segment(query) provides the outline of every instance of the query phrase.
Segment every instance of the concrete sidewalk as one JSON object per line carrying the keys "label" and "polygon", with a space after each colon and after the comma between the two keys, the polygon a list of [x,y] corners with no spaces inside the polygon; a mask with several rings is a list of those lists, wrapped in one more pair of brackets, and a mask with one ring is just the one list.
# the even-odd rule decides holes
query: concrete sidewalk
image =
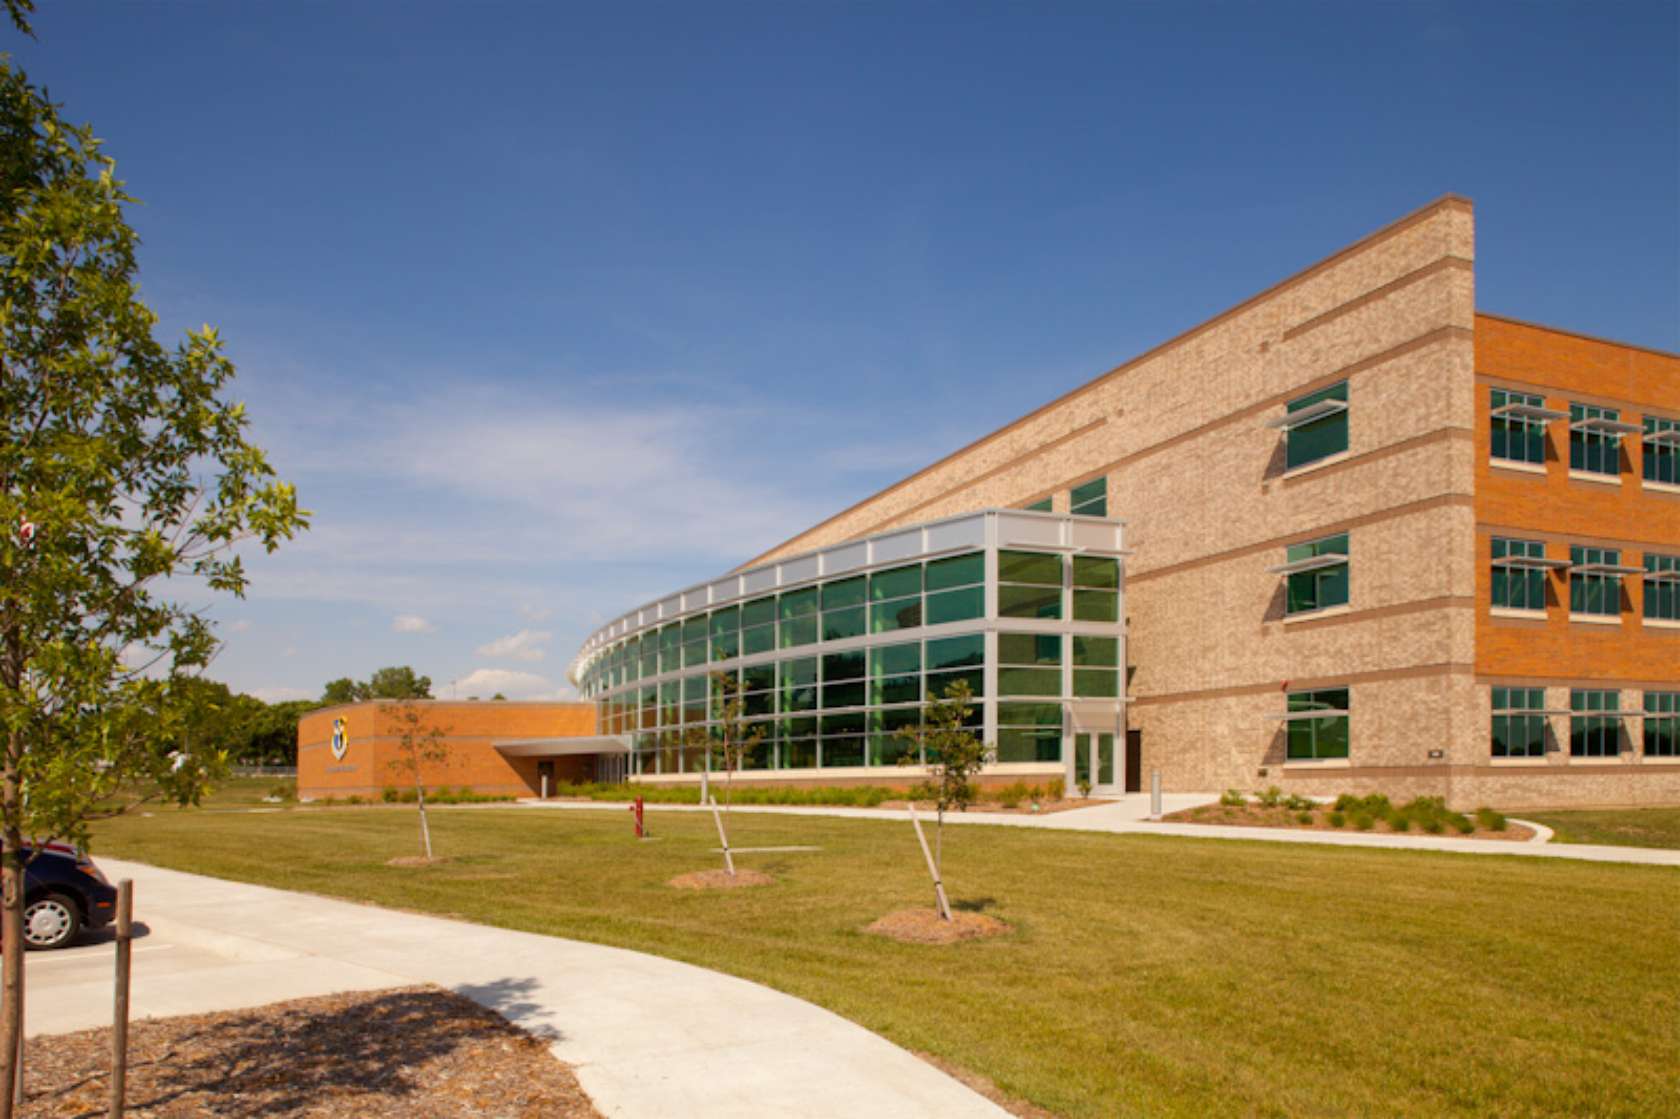
{"label": "concrete sidewalk", "polygon": [[[625,950],[385,909],[100,858],[107,875],[134,879],[136,920],[148,929],[135,945],[134,1017],[240,1009],[289,998],[429,983],[459,991],[529,1030],[552,1037],[555,1056],[570,1064],[603,1115],[644,1117],[968,1117],[1002,1119],[1008,1114],[947,1075],[882,1038],[821,1008],[756,984],[674,961]],[[112,951],[107,943],[29,956],[28,1035],[35,1036],[109,1025]]]}
{"label": "concrete sidewalk", "polygon": [[[1680,850],[1650,848],[1565,844],[1540,842],[1452,838],[1441,836],[1153,822],[1149,820],[1149,795],[1129,794],[1099,806],[1040,815],[976,811],[948,814],[946,823],[1179,837],[1206,840],[1239,840],[1489,855],[1510,855],[1557,859],[1680,867]],[[903,810],[809,806],[736,806],[731,811],[905,821]],[[595,802],[526,800],[517,802],[519,807],[540,810],[569,809],[598,811],[623,808],[615,802]],[[1165,814],[1217,801],[1217,794],[1166,794],[1162,800]],[[691,812],[710,811],[695,805],[649,804],[649,812]]]}

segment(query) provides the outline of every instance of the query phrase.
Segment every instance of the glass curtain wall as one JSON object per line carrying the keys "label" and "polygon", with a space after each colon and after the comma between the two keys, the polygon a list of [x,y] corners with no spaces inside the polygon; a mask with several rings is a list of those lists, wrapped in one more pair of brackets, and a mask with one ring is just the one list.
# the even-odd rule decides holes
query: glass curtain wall
{"label": "glass curtain wall", "polygon": [[[996,550],[996,586],[987,583],[988,552],[980,548],[789,587],[644,628],[598,653],[578,678],[584,695],[598,702],[603,733],[633,735],[632,774],[692,773],[707,764],[700,736],[715,735],[721,673],[735,683],[748,724],[762,729],[765,738],[747,768],[766,770],[896,767],[915,747],[897,732],[919,725],[925,705],[960,679],[976,698],[969,722],[996,746],[998,763],[1062,764],[1064,755],[1066,701],[1121,702],[1121,568],[1117,557],[1009,548]],[[988,597],[995,601],[996,618],[987,619]]]}

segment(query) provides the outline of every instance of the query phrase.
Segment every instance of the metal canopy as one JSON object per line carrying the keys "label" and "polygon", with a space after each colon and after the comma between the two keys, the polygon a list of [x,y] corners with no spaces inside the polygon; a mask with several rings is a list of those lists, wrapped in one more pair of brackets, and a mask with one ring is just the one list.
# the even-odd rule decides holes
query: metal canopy
{"label": "metal canopy", "polygon": [[1341,717],[1349,715],[1349,711],[1345,709],[1323,709],[1325,710],[1294,711],[1271,715],[1271,719],[1287,722],[1309,719]]}
{"label": "metal canopy", "polygon": [[1347,402],[1328,398],[1268,421],[1265,426],[1287,431],[1347,410],[1348,406]]}
{"label": "metal canopy", "polygon": [[1570,425],[1571,431],[1577,431],[1616,435],[1640,433],[1643,429],[1641,425],[1600,417],[1589,417],[1574,422]]}
{"label": "metal canopy", "polygon": [[508,757],[545,757],[627,753],[631,750],[631,739],[623,734],[600,736],[558,737],[507,740],[494,740],[491,745],[501,754]]}
{"label": "metal canopy", "polygon": [[1493,561],[1493,566],[1529,569],[1554,569],[1567,568],[1571,566],[1570,561],[1558,558],[1553,558],[1530,556],[1507,556]]}
{"label": "metal canopy", "polygon": [[1652,583],[1671,583],[1680,582],[1680,570],[1652,571],[1648,570],[1643,573],[1644,581]]}
{"label": "metal canopy", "polygon": [[1509,403],[1491,411],[1494,418],[1519,420],[1534,422],[1547,422],[1568,417],[1568,412],[1536,405],[1520,403]]}
{"label": "metal canopy", "polygon": [[[1621,709],[1607,710],[1572,710],[1568,714],[1579,717],[1594,717],[1642,719],[1647,717],[1648,713],[1641,710],[1625,710]],[[1652,715],[1649,717],[1664,717],[1666,716]]]}
{"label": "metal canopy", "polygon": [[1284,576],[1349,564],[1349,556],[1345,553],[1328,553],[1267,568],[1267,572]]}
{"label": "metal canopy", "polygon": [[1669,429],[1645,434],[1643,444],[1665,447],[1680,447],[1680,429]]}
{"label": "metal canopy", "polygon": [[1536,716],[1560,716],[1576,714],[1572,709],[1503,708],[1494,708],[1491,713],[1496,716],[1519,716],[1523,715]]}
{"label": "metal canopy", "polygon": [[1645,568],[1620,564],[1602,563],[1585,563],[1570,566],[1570,573],[1629,575],[1642,575],[1646,574]]}

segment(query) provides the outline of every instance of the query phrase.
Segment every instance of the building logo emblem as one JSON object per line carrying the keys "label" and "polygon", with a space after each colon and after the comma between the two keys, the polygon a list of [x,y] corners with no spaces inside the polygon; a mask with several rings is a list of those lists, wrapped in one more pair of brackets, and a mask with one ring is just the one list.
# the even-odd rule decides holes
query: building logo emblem
{"label": "building logo emblem", "polygon": [[348,742],[347,720],[341,717],[333,720],[333,730],[331,740],[331,749],[335,759],[342,760],[347,752]]}

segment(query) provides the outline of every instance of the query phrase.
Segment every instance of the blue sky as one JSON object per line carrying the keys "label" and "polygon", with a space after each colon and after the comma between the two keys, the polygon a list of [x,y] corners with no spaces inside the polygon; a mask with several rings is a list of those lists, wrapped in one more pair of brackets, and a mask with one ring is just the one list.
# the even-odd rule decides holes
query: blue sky
{"label": "blue sky", "polygon": [[1680,18],[1676,4],[825,4],[44,3],[34,43],[8,35],[14,57],[78,120],[92,121],[137,197],[144,289],[169,337],[206,320],[224,331],[260,441],[315,514],[315,529],[278,555],[254,560],[249,599],[216,606],[227,644],[213,674],[270,699],[317,694],[326,679],[404,662],[433,677],[440,694],[563,695],[565,665],[587,632],[632,605],[711,576],[1450,190],[1476,201],[1480,308],[1660,348],[1680,351]]}

